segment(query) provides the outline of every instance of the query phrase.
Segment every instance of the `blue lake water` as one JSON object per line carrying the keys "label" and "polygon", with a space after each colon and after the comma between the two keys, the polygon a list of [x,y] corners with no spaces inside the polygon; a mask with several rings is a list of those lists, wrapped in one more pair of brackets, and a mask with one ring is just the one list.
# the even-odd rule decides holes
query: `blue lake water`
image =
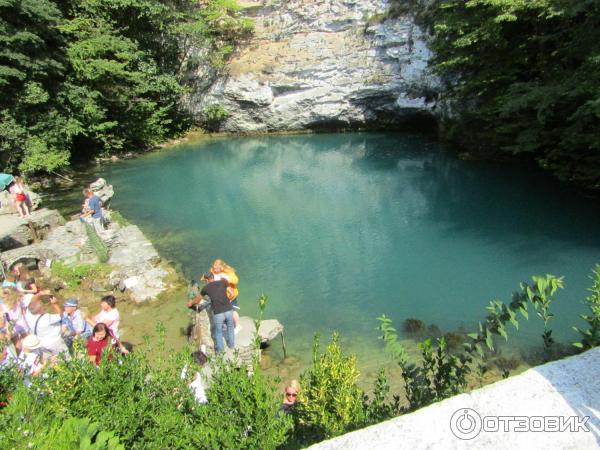
{"label": "blue lake water", "polygon": [[[104,167],[101,172],[116,188],[112,206],[141,227],[163,255],[179,264],[188,278],[196,277],[220,257],[238,270],[242,313],[253,315],[257,312],[256,300],[263,291],[269,296],[267,316],[278,318],[286,328],[288,351],[308,357],[313,333],[330,334],[333,329],[341,331],[346,348],[365,359],[382,357],[375,318],[383,313],[391,317],[399,328],[406,318],[417,318],[448,331],[463,327],[471,330],[485,315],[485,307],[493,298],[509,301],[512,292],[533,275],[550,273],[565,276],[566,289],[556,296],[552,326],[558,339],[567,342],[577,338],[570,326],[579,324],[592,267],[600,261],[600,205],[581,197],[539,171],[498,163],[460,161],[432,137],[420,135],[355,133],[208,139]],[[541,326],[532,311],[528,325],[510,335],[515,345],[541,344]]]}

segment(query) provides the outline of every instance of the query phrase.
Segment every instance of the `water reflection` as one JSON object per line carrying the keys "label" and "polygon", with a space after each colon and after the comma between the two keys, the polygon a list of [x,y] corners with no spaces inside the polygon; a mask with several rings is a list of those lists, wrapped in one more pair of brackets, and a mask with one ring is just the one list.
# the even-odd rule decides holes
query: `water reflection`
{"label": "water reflection", "polygon": [[[380,356],[374,317],[386,312],[399,324],[409,316],[438,324],[444,332],[474,325],[483,315],[488,300],[498,297],[507,300],[520,281],[536,273],[566,274],[569,291],[560,296],[553,325],[559,338],[571,339],[570,327],[576,322],[592,265],[600,259],[599,206],[572,195],[544,175],[530,170],[454,159],[439,143],[425,136],[400,134],[346,134],[342,135],[284,136],[209,140],[107,167],[104,175],[117,187],[113,205],[150,235],[163,255],[180,263],[189,278],[205,270],[214,258],[221,257],[235,266],[241,277],[240,287],[243,312],[255,313],[254,301],[264,290],[270,297],[269,314],[284,321],[291,348],[308,354],[313,331],[327,334],[334,329],[341,330],[353,350]],[[526,340],[539,334],[539,326],[530,324],[521,334]]]}

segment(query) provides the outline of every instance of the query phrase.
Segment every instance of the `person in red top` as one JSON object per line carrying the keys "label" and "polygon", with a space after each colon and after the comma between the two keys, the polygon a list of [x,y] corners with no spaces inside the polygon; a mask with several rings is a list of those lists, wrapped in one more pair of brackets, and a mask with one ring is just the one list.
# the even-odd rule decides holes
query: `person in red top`
{"label": "person in red top", "polygon": [[[101,361],[103,351],[111,342],[113,338],[108,327],[104,323],[100,322],[94,326],[92,336],[87,343],[87,352],[89,360],[97,365],[99,365]],[[115,347],[119,349],[124,354],[128,354],[128,350],[116,339]]]}

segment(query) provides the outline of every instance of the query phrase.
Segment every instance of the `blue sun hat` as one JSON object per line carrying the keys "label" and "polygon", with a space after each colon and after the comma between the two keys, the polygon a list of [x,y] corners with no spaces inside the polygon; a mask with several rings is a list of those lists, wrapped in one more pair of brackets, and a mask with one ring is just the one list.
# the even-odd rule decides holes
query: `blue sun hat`
{"label": "blue sun hat", "polygon": [[79,305],[78,300],[74,298],[69,298],[64,304],[63,306],[66,307],[76,307],[76,309]]}

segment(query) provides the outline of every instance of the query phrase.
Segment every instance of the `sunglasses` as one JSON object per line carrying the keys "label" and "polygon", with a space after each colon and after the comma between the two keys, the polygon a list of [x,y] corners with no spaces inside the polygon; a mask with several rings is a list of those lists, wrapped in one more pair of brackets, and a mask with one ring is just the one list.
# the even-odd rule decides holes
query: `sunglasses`
{"label": "sunglasses", "polygon": [[295,397],[297,397],[297,394],[295,393],[287,393],[286,391],[286,396]]}

